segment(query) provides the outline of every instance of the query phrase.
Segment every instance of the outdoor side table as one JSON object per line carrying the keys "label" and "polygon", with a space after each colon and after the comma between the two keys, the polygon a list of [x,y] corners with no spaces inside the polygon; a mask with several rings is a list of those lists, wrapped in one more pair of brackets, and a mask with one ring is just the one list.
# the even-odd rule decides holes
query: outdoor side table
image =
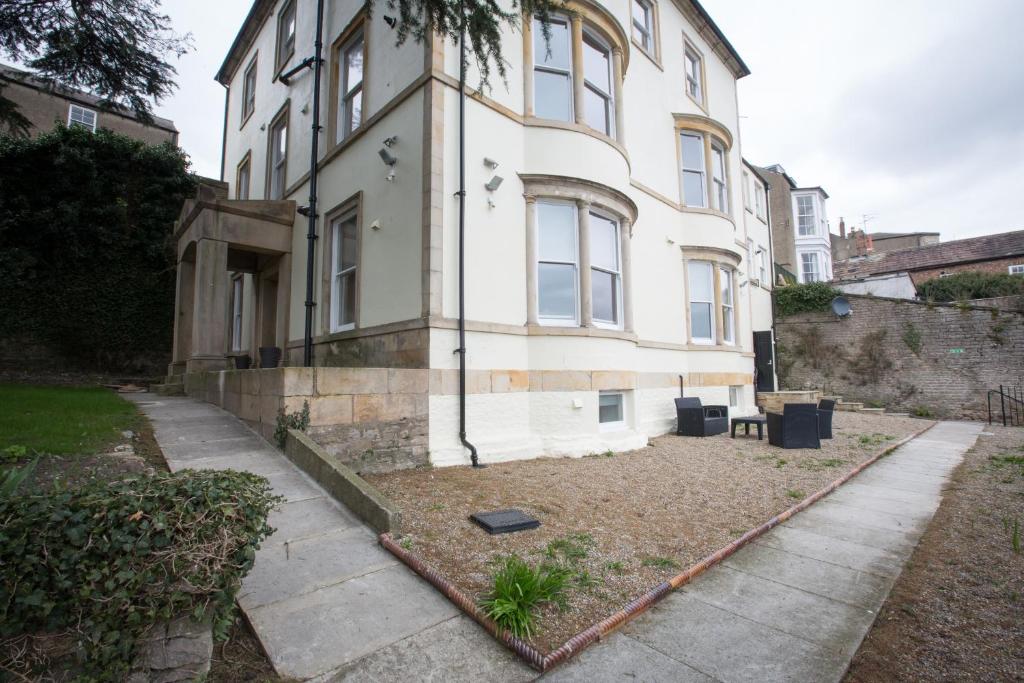
{"label": "outdoor side table", "polygon": [[757,436],[758,440],[763,440],[763,431],[766,424],[766,417],[762,415],[757,416],[743,417],[736,417],[731,419],[731,437],[735,439],[736,429],[739,424],[744,426],[746,436],[750,436],[750,425],[756,425],[757,431]]}

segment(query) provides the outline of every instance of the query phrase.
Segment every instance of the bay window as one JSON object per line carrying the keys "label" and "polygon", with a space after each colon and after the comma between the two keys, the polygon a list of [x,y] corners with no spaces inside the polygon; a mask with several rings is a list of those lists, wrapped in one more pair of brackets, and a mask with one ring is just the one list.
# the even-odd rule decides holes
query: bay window
{"label": "bay window", "polygon": [[584,112],[587,125],[609,136],[613,136],[614,111],[612,101],[612,79],[610,50],[598,39],[585,31],[583,39],[584,83]]}
{"label": "bay window", "polygon": [[801,282],[806,283],[817,282],[821,280],[821,275],[820,271],[818,254],[814,253],[801,253]]}
{"label": "bay window", "polygon": [[815,223],[816,223],[813,197],[809,195],[801,195],[796,197],[797,205],[798,231],[800,236],[812,236],[817,234]]}
{"label": "bay window", "polygon": [[331,221],[331,255],[330,328],[332,332],[354,329],[356,320],[357,269],[358,265],[357,211],[350,211]]}
{"label": "bay window", "polygon": [[707,207],[706,180],[706,167],[704,153],[704,143],[703,134],[683,131],[680,136],[682,163],[683,192],[684,204],[689,207]]}
{"label": "bay window", "polygon": [[700,344],[715,344],[714,287],[714,268],[712,263],[707,261],[689,261],[688,266],[688,286],[690,309],[690,321],[691,337],[694,342]]}
{"label": "bay window", "polygon": [[719,268],[722,329],[723,342],[727,344],[735,344],[734,316],[734,304],[732,278],[732,271],[726,268]]}
{"label": "bay window", "polygon": [[578,252],[576,208],[574,204],[539,200],[536,205],[538,238],[538,259],[537,270],[539,315],[543,321],[576,324],[578,320]]}
{"label": "bay window", "polygon": [[713,208],[726,214],[729,210],[728,191],[726,176],[726,170],[725,153],[720,143],[714,140],[711,144],[713,193],[714,203]]}
{"label": "bay window", "polygon": [[620,323],[621,280],[619,250],[620,238],[617,221],[591,211],[589,217],[592,296],[592,318],[595,323],[617,327]]}
{"label": "bay window", "polygon": [[361,29],[356,35],[348,40],[340,49],[338,53],[339,70],[338,75],[338,93],[336,131],[336,142],[342,141],[361,125],[363,116],[364,39]]}
{"label": "bay window", "polygon": [[534,102],[535,112],[538,117],[569,122],[574,120],[573,111],[573,96],[570,24],[568,19],[556,16],[550,19],[550,40],[545,42],[542,26],[539,20],[534,19],[533,28],[534,80]]}

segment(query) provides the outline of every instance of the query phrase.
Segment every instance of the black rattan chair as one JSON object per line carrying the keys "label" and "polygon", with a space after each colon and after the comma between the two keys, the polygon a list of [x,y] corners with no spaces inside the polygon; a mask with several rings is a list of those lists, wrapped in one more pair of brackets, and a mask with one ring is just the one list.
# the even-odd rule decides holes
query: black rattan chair
{"label": "black rattan chair", "polygon": [[782,414],[770,412],[766,414],[769,444],[786,449],[807,448],[820,448],[820,439],[818,431],[818,410],[815,404],[804,404],[786,403]]}
{"label": "black rattan chair", "polygon": [[705,437],[727,432],[729,425],[728,406],[716,405],[702,406],[700,399],[695,397],[687,397],[685,398],[676,398],[675,403],[677,414],[677,435]]}
{"label": "black rattan chair", "polygon": [[819,401],[817,408],[818,410],[818,431],[820,439],[829,439],[833,438],[832,429],[832,420],[836,401],[827,399],[823,399]]}

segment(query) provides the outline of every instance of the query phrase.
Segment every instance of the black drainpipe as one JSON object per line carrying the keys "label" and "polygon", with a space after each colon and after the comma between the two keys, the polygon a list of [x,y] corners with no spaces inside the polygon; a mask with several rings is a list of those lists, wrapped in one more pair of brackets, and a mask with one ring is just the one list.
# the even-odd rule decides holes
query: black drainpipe
{"label": "black drainpipe", "polygon": [[463,446],[470,450],[472,467],[484,467],[479,463],[476,447],[467,440],[466,427],[466,365],[464,268],[465,234],[465,102],[465,69],[466,63],[465,34],[465,15],[464,0],[460,0],[460,58],[459,99],[459,189],[457,193],[459,200],[459,259],[458,282],[459,310],[459,346],[454,353],[459,354],[460,440]]}
{"label": "black drainpipe", "polygon": [[314,285],[314,265],[317,234],[317,190],[318,168],[318,145],[321,128],[320,123],[320,98],[322,61],[322,39],[324,0],[318,0],[315,45],[315,53],[312,58],[314,73],[312,122],[312,134],[309,179],[309,202],[307,210],[308,224],[307,241],[305,316],[303,364],[306,368],[312,365],[312,336],[313,312],[316,305],[313,297]]}

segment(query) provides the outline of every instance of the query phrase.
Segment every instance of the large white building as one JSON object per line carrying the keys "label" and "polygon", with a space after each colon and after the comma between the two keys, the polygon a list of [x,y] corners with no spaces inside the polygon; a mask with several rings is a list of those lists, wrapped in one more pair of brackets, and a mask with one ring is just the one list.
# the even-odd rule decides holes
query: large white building
{"label": "large white building", "polygon": [[[504,36],[508,78],[479,93],[477,71],[469,68],[465,129],[465,219],[466,433],[484,461],[635,448],[675,427],[674,399],[682,391],[742,414],[754,413],[755,334],[759,334],[762,389],[771,373],[771,250],[765,181],[741,159],[736,83],[749,69],[695,0],[568,0],[566,13],[554,16],[549,46],[531,21]],[[440,39],[398,46],[383,3],[370,18],[356,0],[325,0],[317,209],[310,299],[307,307],[307,218],[299,212],[308,203],[314,81],[311,68],[281,79],[313,51],[317,3],[312,0],[256,0],[217,78],[227,87],[223,175],[229,195],[186,206],[178,231],[181,262],[173,374],[226,368],[234,355],[279,346],[286,366],[303,364],[306,307],[312,309],[312,365],[423,370],[430,463],[451,465],[469,462],[459,434],[459,48]],[[210,227],[197,228],[205,206]]]}

